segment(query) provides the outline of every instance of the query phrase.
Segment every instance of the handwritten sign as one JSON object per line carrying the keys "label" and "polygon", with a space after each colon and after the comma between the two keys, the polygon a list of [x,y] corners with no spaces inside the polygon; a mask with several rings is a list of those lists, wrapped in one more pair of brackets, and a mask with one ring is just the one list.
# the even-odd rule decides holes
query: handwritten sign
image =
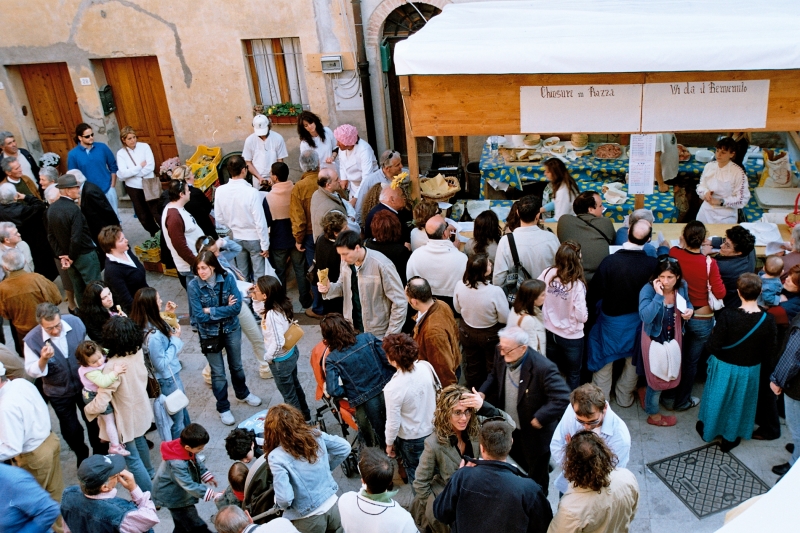
{"label": "handwritten sign", "polygon": [[656,135],[652,134],[635,134],[631,136],[631,141],[629,155],[629,171],[628,194],[652,194],[654,190],[655,168],[655,155]]}
{"label": "handwritten sign", "polygon": [[770,80],[747,80],[743,81],[716,81],[644,84],[641,132],[665,132],[710,130],[735,131],[754,128],[766,128],[766,122]]}
{"label": "handwritten sign", "polygon": [[562,133],[587,133],[602,132],[607,133],[639,131],[640,125],[642,84],[629,85],[581,85],[559,86],[524,86],[520,88],[521,120],[521,131],[529,133],[545,132]]}

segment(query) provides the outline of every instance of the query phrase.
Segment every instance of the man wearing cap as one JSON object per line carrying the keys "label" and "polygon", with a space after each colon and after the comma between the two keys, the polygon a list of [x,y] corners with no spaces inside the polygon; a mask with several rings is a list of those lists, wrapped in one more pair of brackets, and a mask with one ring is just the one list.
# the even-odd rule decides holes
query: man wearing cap
{"label": "man wearing cap", "polygon": [[[72,531],[76,533],[135,532],[145,533],[151,531],[154,526],[160,522],[149,492],[144,492],[137,486],[132,473],[125,469],[126,464],[124,457],[117,455],[93,455],[85,460],[78,469],[77,474],[80,485],[73,485],[64,490],[61,502],[61,511],[65,524],[65,533]],[[130,492],[133,502],[117,497],[116,487],[118,483]]]}
{"label": "man wearing cap", "polygon": [[243,146],[242,154],[247,164],[247,168],[253,176],[253,185],[258,189],[263,182],[268,182],[271,174],[271,165],[276,162],[282,162],[288,155],[283,137],[276,132],[272,132],[270,119],[266,115],[258,114],[253,119],[254,133],[247,137]]}
{"label": "man wearing cap", "polygon": [[58,178],[56,186],[61,194],[60,199],[52,204],[47,212],[48,232],[48,239],[55,256],[60,259],[62,268],[67,271],[74,288],[76,302],[81,306],[83,293],[87,284],[92,281],[101,280],[101,266],[95,249],[95,245],[89,232],[87,220],[76,203],[80,196],[80,189],[76,178],[72,174],[67,174]]}
{"label": "man wearing cap", "polygon": [[[357,129],[353,126],[348,124],[344,124],[334,129],[334,134],[339,150],[340,177],[343,187],[349,186],[351,205],[355,206],[359,196],[362,180],[371,174],[379,171],[373,148],[364,140],[359,137]],[[365,189],[364,194],[368,193]]]}
{"label": "man wearing cap", "polygon": [[60,459],[60,442],[58,436],[52,432],[49,411],[41,395],[34,385],[25,379],[9,379],[4,366],[0,362],[0,463],[13,459],[15,465],[27,470],[50,495],[55,501],[61,501],[63,482]]}

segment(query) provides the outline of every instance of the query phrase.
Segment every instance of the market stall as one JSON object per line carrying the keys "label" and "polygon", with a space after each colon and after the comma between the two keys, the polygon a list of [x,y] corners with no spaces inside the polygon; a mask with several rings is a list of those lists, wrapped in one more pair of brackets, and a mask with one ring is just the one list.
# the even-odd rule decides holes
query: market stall
{"label": "market stall", "polygon": [[[795,131],[800,125],[800,37],[795,30],[800,19],[800,6],[787,0],[778,0],[754,9],[751,1],[732,0],[722,9],[715,3],[683,3],[666,0],[602,2],[577,0],[557,3],[538,1],[450,4],[420,31],[396,47],[395,62],[405,106],[410,175],[419,174],[415,138],[425,136],[497,135],[522,132],[559,135],[566,140],[572,134],[628,134],[660,132]],[[482,184],[490,180],[521,189],[525,182],[543,179],[535,162],[510,161],[505,152],[492,153],[488,144],[481,158]],[[589,153],[566,162],[586,187],[597,191],[606,181],[624,178],[630,163],[623,158],[596,158],[596,147],[588,146]],[[669,197],[656,192],[642,199],[645,207],[651,207],[666,220],[672,220]],[[633,209],[633,200],[606,212],[618,220]],[[681,172],[701,173],[703,165],[692,158],[681,166]],[[760,169],[756,165],[747,168],[752,187]]]}

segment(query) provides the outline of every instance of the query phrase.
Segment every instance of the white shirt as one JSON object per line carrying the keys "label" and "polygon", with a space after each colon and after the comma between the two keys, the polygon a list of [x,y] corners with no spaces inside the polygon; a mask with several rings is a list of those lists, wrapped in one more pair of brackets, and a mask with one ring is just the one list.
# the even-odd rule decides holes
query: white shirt
{"label": "white shirt", "polygon": [[216,222],[230,228],[233,238],[239,240],[260,241],[262,251],[269,250],[269,239],[268,228],[260,193],[243,179],[232,179],[226,184],[221,186],[216,189],[214,206]]}
{"label": "white shirt", "polygon": [[[626,468],[630,455],[631,439],[629,431],[624,421],[614,413],[606,401],[606,411],[602,425],[593,431],[603,438],[610,449],[618,458],[617,468]],[[561,464],[565,456],[566,436],[571,436],[585,429],[582,425],[577,422],[576,415],[572,405],[569,405],[556,428],[551,441],[550,448],[552,459],[557,464]],[[569,484],[561,472],[553,485],[561,492],[566,493]]]}
{"label": "white shirt", "polygon": [[[532,278],[536,278],[547,268],[553,266],[556,251],[560,245],[558,238],[550,231],[540,229],[536,226],[525,226],[515,229],[513,233],[515,242],[521,264]],[[493,284],[499,287],[503,287],[508,271],[514,264],[508,240],[508,235],[504,235],[498,244],[495,260],[493,279]]]}
{"label": "white shirt", "polygon": [[333,131],[327,127],[323,127],[325,138],[325,142],[319,137],[313,137],[315,144],[313,148],[305,141],[300,141],[300,154],[308,150],[314,150],[317,154],[319,158],[320,168],[325,164],[327,159],[331,157],[334,149],[337,146]]}
{"label": "white shirt", "polygon": [[698,195],[702,199],[708,191],[712,191],[712,198],[724,200],[722,206],[713,206],[707,202],[703,201],[696,219],[707,224],[722,223],[737,224],[737,210],[747,205],[751,196],[749,189],[747,177],[741,167],[732,162],[727,163],[724,167],[720,167],[717,161],[710,161],[704,168],[697,190]]}
{"label": "white shirt", "polygon": [[0,461],[5,461],[21,454],[31,452],[38,448],[51,433],[51,425],[49,411],[41,395],[33,384],[24,379],[15,379],[7,382],[0,389]]}
{"label": "white shirt", "polygon": [[[247,137],[242,152],[242,156],[247,162],[251,162],[261,176],[266,179],[270,177],[272,164],[289,156],[286,147],[283,137],[275,131],[270,130],[268,135],[263,141],[259,136],[254,133]],[[254,178],[254,185],[258,187],[258,180]]]}
{"label": "white shirt", "polygon": [[[34,378],[43,377],[47,375],[49,367],[46,365],[43,371],[38,366],[40,358],[39,354],[35,352],[24,342],[24,347],[25,369],[28,375]],[[41,332],[43,340],[46,341],[49,339],[66,360],[69,356],[67,333],[73,329],[67,322],[62,320],[61,334],[57,337],[51,337],[42,327]],[[54,357],[58,356],[57,352]]]}
{"label": "white shirt", "polygon": [[457,281],[461,279],[466,269],[467,256],[461,252],[448,240],[429,240],[427,244],[412,252],[407,264],[407,279],[417,276],[423,277],[429,282],[433,295],[452,298],[455,291]]}
{"label": "white shirt", "polygon": [[349,182],[349,189],[351,193],[351,197],[359,197],[360,185],[364,177],[378,170],[378,166],[374,152],[369,144],[363,139],[359,139],[357,143],[352,150],[340,150],[338,159],[340,167],[340,179]]}
{"label": "white shirt", "polygon": [[661,153],[661,167],[662,179],[667,182],[677,177],[679,169],[679,161],[678,144],[674,133],[660,133],[656,135],[656,144],[655,151]]}
{"label": "white shirt", "polygon": [[417,533],[418,530],[410,513],[393,500],[387,503],[372,500],[356,492],[346,492],[339,500],[339,512],[344,533]]}
{"label": "white shirt", "polygon": [[425,245],[426,245],[429,240],[429,238],[424,230],[414,227],[411,232],[410,239],[411,248],[412,252]]}
{"label": "white shirt", "polygon": [[[138,142],[132,150],[126,147],[121,148],[116,155],[116,160],[118,168],[117,175],[120,180],[124,181],[129,188],[143,189],[142,179],[152,178],[154,176],[155,164],[154,156],[152,151],[148,144],[142,142]],[[140,165],[144,160],[145,166]]]}
{"label": "white shirt", "polygon": [[392,181],[387,178],[382,169],[378,169],[364,177],[363,177],[358,189],[364,193],[359,195],[355,207],[355,213],[358,218],[358,221],[361,223],[365,220],[368,213],[362,213],[363,203],[368,193],[374,185],[380,183],[389,185]]}
{"label": "white shirt", "polygon": [[415,361],[411,373],[397,370],[384,388],[386,415],[385,435],[387,444],[393,444],[397,437],[408,440],[426,437],[432,433],[434,413],[436,406],[436,378],[434,368],[426,361],[419,360]]}
{"label": "white shirt", "polygon": [[506,324],[509,308],[507,298],[502,288],[486,283],[478,283],[476,288],[468,288],[462,279],[457,279],[453,300],[455,311],[462,315],[462,320],[470,327],[480,329],[493,327],[498,323]]}
{"label": "white shirt", "polygon": [[252,524],[246,527],[241,533],[299,533],[299,531],[295,528],[290,520],[282,517],[278,517],[265,524],[260,525]]}

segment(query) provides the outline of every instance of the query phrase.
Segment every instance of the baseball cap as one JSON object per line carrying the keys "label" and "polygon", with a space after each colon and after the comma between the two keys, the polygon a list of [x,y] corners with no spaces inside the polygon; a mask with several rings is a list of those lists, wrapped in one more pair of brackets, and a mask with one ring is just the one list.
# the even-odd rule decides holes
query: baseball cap
{"label": "baseball cap", "polygon": [[92,489],[98,488],[107,482],[109,478],[119,473],[126,468],[125,458],[119,455],[104,455],[96,454],[89,457],[82,462],[77,471],[78,478],[85,487]]}
{"label": "baseball cap", "polygon": [[259,114],[254,117],[252,124],[254,129],[255,134],[259,136],[267,135],[269,131],[270,121],[268,117],[261,114]]}

